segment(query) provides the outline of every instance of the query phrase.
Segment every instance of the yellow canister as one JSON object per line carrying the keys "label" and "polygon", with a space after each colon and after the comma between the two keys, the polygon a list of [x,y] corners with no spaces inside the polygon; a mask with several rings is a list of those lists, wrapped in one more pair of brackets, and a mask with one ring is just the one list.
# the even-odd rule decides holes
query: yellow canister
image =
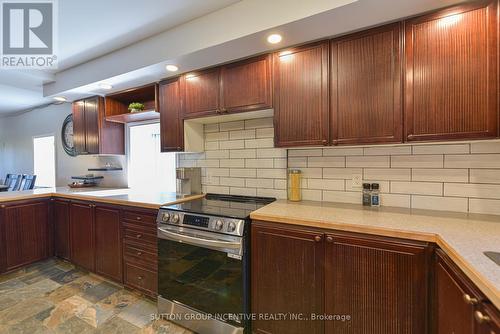
{"label": "yellow canister", "polygon": [[288,172],[288,200],[293,201],[301,201],[302,197],[301,196],[301,177],[302,173],[300,170],[296,169],[290,169]]}

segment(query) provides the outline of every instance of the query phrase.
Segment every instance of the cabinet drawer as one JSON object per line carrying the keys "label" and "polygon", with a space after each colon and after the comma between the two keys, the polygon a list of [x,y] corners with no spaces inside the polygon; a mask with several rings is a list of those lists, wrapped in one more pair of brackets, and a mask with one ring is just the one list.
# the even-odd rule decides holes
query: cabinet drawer
{"label": "cabinet drawer", "polygon": [[124,256],[126,260],[130,259],[141,263],[145,263],[148,267],[151,266],[151,269],[156,268],[157,264],[157,253],[151,248],[145,247],[142,245],[130,242],[129,240],[124,243]]}
{"label": "cabinet drawer", "polygon": [[157,246],[157,236],[146,231],[139,229],[132,228],[128,227],[125,227],[124,232],[124,237],[125,241],[129,240],[135,242],[135,243],[139,243],[147,246],[156,248]]}
{"label": "cabinet drawer", "polygon": [[132,221],[122,221],[122,226],[126,229],[133,229],[139,231],[141,231],[148,234],[155,235],[157,234],[157,229],[156,225],[149,225]]}
{"label": "cabinet drawer", "polygon": [[129,286],[140,290],[156,298],[157,290],[157,273],[126,262],[125,265],[125,284]]}
{"label": "cabinet drawer", "polygon": [[149,214],[141,213],[130,211],[124,211],[123,214],[123,219],[126,220],[151,225],[155,225],[157,216],[156,214],[153,215]]}

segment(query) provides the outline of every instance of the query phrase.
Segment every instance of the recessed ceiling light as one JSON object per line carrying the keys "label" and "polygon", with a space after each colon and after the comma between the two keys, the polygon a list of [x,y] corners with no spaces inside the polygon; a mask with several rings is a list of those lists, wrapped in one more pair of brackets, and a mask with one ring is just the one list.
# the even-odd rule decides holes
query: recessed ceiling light
{"label": "recessed ceiling light", "polygon": [[168,64],[170,65],[166,65],[166,70],[171,72],[175,72],[178,71],[178,67],[176,65]]}
{"label": "recessed ceiling light", "polygon": [[104,83],[100,83],[99,86],[102,89],[109,90],[113,88],[113,86],[109,84]]}
{"label": "recessed ceiling light", "polygon": [[65,97],[61,96],[58,96],[54,97],[54,100],[61,102],[66,102],[67,100]]}
{"label": "recessed ceiling light", "polygon": [[272,34],[267,37],[267,41],[272,44],[276,44],[282,41],[282,36],[278,34]]}

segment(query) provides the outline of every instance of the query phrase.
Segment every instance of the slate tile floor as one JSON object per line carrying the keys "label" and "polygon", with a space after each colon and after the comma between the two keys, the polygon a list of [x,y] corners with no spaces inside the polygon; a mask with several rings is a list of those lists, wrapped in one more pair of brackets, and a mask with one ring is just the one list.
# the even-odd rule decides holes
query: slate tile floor
{"label": "slate tile floor", "polygon": [[80,334],[96,333],[109,334],[152,334],[156,333],[167,334],[188,334],[192,332],[164,320],[152,320],[151,315],[156,313],[156,304],[152,301],[135,292],[123,288],[108,281],[103,278],[78,269],[64,261],[56,259],[51,259],[28,266],[13,273],[0,275],[0,334]]}

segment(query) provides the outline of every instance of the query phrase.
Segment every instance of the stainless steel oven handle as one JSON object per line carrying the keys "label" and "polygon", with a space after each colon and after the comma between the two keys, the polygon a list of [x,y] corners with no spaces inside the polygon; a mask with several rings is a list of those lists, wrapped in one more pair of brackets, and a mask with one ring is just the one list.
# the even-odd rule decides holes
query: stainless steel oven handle
{"label": "stainless steel oven handle", "polygon": [[195,245],[211,247],[215,247],[225,249],[241,249],[241,242],[230,242],[194,237],[169,231],[162,228],[158,227],[158,229],[167,239],[175,241],[180,241]]}

